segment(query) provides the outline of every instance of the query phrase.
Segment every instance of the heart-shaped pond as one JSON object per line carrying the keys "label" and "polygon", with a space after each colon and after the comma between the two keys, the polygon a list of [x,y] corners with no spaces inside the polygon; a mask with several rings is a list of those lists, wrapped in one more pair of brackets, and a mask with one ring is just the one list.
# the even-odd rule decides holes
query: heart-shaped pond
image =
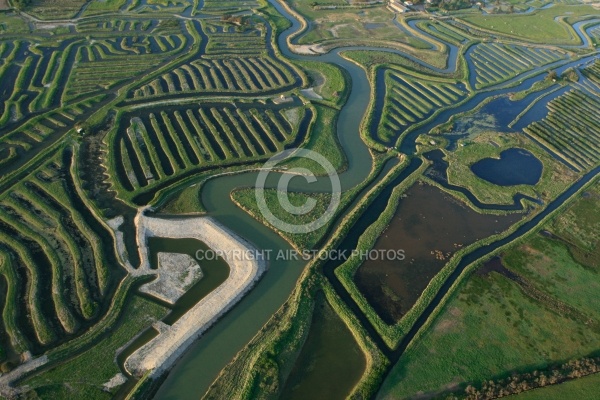
{"label": "heart-shaped pond", "polygon": [[540,179],[543,167],[543,163],[530,152],[520,148],[512,148],[502,152],[499,158],[486,158],[477,162],[471,166],[472,172],[480,178],[497,185],[502,186],[509,186],[525,184],[528,185],[535,185]]}

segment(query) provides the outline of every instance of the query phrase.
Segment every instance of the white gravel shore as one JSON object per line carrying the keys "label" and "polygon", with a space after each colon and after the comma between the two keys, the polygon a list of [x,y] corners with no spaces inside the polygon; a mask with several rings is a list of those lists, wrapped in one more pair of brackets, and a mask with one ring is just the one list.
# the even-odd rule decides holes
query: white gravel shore
{"label": "white gravel shore", "polygon": [[[125,362],[125,367],[129,373],[139,377],[150,371],[151,377],[156,377],[168,370],[194,341],[198,339],[201,335],[248,292],[266,269],[266,262],[245,257],[232,257],[224,257],[230,268],[230,274],[223,284],[203,298],[172,326],[162,329],[159,335],[133,353]],[[225,255],[235,251],[247,254],[257,250],[254,246],[214,220],[208,217],[195,217],[183,219],[166,219],[149,217],[143,214],[143,209],[136,218],[138,243],[140,247],[141,270],[149,269],[147,238],[153,236],[171,238],[193,238],[203,242],[214,251],[222,251]]]}
{"label": "white gravel shore", "polygon": [[295,53],[303,55],[316,55],[323,54],[327,53],[327,49],[326,51],[321,45],[296,45],[292,44],[289,48]]}

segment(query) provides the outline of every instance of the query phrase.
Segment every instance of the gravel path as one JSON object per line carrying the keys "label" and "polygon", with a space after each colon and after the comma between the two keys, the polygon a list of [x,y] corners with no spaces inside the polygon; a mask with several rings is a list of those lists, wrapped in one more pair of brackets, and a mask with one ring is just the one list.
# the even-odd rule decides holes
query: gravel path
{"label": "gravel path", "polygon": [[10,372],[5,374],[0,375],[0,397],[11,398],[16,397],[22,393],[27,392],[27,387],[20,387],[16,388],[12,386],[12,383],[17,381],[30,372],[35,370],[48,362],[48,357],[45,355],[34,359],[32,359],[22,364]]}

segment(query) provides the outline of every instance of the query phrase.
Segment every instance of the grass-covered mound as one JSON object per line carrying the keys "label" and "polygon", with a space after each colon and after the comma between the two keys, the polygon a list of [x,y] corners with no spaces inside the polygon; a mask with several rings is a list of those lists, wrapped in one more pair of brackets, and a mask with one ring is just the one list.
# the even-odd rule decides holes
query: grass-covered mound
{"label": "grass-covered mound", "polygon": [[[289,192],[287,193],[279,192],[275,189],[265,189],[263,190],[267,205],[275,217],[289,224],[304,225],[316,220],[327,210],[331,200],[331,193],[311,193]],[[275,228],[283,237],[295,247],[300,250],[309,250],[315,248],[327,231],[329,224],[324,225],[318,229],[308,233],[293,233],[281,231],[268,222],[263,215],[257,204],[254,188],[246,188],[237,190],[232,193],[232,199],[241,207],[254,217],[271,228]],[[315,207],[309,212],[303,215],[295,215],[290,213],[283,208],[278,198],[279,195],[287,195],[290,202],[293,206],[300,207],[306,203],[309,199],[315,199]]]}

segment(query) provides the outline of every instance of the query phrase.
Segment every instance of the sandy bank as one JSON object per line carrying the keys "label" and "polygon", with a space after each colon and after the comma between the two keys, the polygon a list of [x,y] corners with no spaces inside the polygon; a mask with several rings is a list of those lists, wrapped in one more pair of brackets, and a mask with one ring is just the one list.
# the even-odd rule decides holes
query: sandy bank
{"label": "sandy bank", "polygon": [[323,97],[315,92],[314,87],[310,87],[312,88],[304,89],[300,90],[300,93],[304,96],[309,99],[323,100]]}
{"label": "sandy bank", "polygon": [[323,54],[327,53],[327,50],[325,49],[320,45],[296,45],[292,44],[290,47],[291,51],[297,54],[306,55],[314,55]]}

